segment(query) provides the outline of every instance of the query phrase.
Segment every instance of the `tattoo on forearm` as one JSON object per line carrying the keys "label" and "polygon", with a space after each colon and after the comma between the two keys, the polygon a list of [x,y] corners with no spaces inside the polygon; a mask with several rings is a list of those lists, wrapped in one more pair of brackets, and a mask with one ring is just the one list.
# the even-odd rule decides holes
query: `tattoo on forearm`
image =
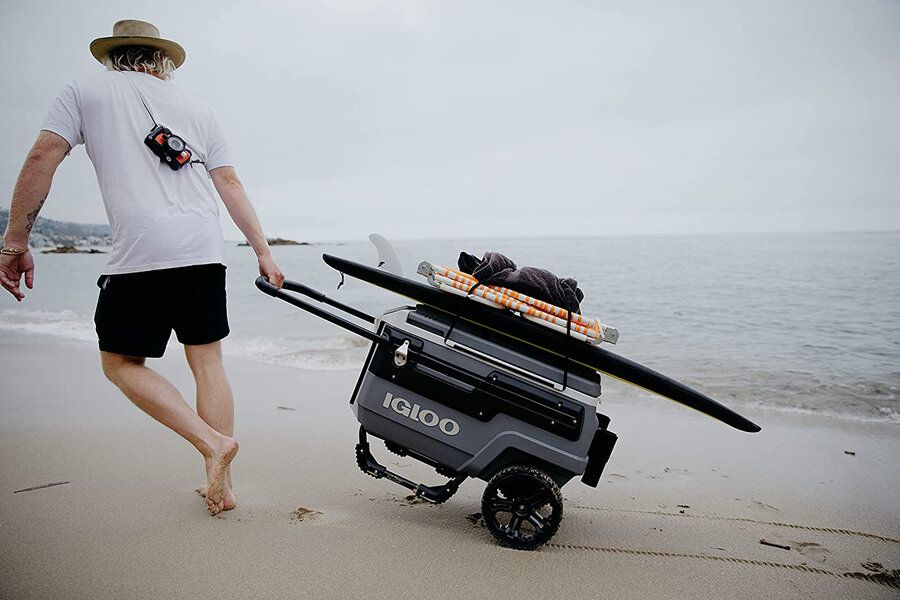
{"label": "tattoo on forearm", "polygon": [[27,214],[26,232],[30,233],[36,221],[38,214],[47,198],[47,194],[42,200],[41,200],[39,204],[35,209],[35,210]]}

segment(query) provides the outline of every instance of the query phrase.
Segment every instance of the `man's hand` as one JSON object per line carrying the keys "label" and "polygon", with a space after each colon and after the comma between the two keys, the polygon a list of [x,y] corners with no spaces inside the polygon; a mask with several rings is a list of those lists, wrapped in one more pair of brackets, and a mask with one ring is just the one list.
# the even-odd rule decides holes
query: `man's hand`
{"label": "man's hand", "polygon": [[24,299],[25,295],[20,289],[21,278],[24,276],[25,284],[29,289],[33,289],[34,273],[34,261],[30,251],[17,256],[9,255],[0,255],[0,285],[9,292],[20,302]]}
{"label": "man's hand", "polygon": [[[58,134],[47,131],[41,131],[27,157],[18,177],[13,193],[3,245],[13,248],[23,249],[28,247],[28,239],[41,208],[49,193],[54,172],[70,150],[68,142]],[[0,284],[20,302],[26,297],[19,286],[24,275],[26,288],[33,289],[34,271],[34,258],[29,250],[21,255],[0,254]]]}
{"label": "man's hand", "polygon": [[260,275],[268,277],[270,283],[279,289],[282,287],[285,277],[270,254],[266,254],[258,258]]}

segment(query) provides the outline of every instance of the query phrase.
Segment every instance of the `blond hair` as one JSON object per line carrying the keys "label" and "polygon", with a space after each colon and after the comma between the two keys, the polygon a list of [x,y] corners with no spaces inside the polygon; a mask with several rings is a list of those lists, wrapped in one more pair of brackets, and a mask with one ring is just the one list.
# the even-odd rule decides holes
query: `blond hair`
{"label": "blond hair", "polygon": [[109,71],[137,71],[146,72],[165,80],[171,79],[176,68],[173,62],[163,50],[144,46],[123,46],[110,51],[103,61]]}

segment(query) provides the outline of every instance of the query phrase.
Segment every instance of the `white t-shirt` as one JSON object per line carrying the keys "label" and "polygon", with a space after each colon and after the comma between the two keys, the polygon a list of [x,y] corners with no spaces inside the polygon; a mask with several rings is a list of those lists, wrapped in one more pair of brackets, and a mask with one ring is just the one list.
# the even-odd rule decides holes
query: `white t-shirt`
{"label": "white t-shirt", "polygon": [[[130,273],[185,266],[223,262],[223,243],[217,199],[207,172],[218,167],[234,165],[215,111],[206,103],[174,84],[145,73],[107,71],[70,83],[59,93],[41,128],[59,134],[73,147],[83,143],[94,166],[113,236],[113,249],[104,274]],[[153,119],[183,139],[194,154],[193,159],[205,162],[186,165],[176,172],[166,165],[143,142],[154,126]]]}

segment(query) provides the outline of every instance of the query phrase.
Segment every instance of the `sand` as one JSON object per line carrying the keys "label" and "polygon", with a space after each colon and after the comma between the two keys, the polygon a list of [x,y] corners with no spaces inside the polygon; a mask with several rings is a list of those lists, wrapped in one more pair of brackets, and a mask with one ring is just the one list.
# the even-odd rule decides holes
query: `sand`
{"label": "sand", "polygon": [[[0,350],[0,598],[403,598],[419,596],[482,598],[898,598],[900,590],[900,530],[900,426],[758,410],[743,411],[764,428],[758,435],[744,434],[670,402],[606,385],[602,407],[620,441],[596,490],[574,480],[564,487],[564,520],[552,543],[533,553],[500,548],[477,518],[484,482],[469,479],[444,506],[409,499],[405,488],[361,474],[353,457],[358,426],[347,404],[357,373],[301,371],[227,358],[226,364],[237,399],[237,436],[242,448],[233,466],[238,507],[212,518],[195,489],[203,480],[203,459],[188,444],[132,406],[103,376],[93,344],[4,332]],[[409,478],[435,484],[443,480],[432,471],[374,445],[373,450],[386,465]],[[191,398],[190,374],[177,347],[153,364]]]}

